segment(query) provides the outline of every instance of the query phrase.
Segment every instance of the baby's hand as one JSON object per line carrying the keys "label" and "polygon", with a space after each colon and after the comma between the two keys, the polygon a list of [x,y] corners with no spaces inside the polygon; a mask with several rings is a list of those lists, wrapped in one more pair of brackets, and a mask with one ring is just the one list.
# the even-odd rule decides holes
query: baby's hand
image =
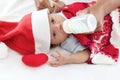
{"label": "baby's hand", "polygon": [[70,55],[66,54],[63,54],[57,51],[56,50],[57,54],[58,55],[54,54],[50,55],[56,59],[55,61],[50,61],[49,64],[54,67],[60,66],[61,65],[68,64],[70,60]]}
{"label": "baby's hand", "polygon": [[53,7],[54,12],[60,12],[65,5],[65,3],[61,1],[57,0],[53,0],[53,2],[51,6],[52,7]]}
{"label": "baby's hand", "polygon": [[60,12],[65,5],[64,2],[57,0],[51,0],[53,1],[47,0],[34,0],[36,4],[37,9],[40,10],[46,8],[48,8],[50,12]]}
{"label": "baby's hand", "polygon": [[52,13],[53,9],[50,4],[49,0],[34,0],[37,8],[37,10],[41,10],[45,8],[48,8]]}

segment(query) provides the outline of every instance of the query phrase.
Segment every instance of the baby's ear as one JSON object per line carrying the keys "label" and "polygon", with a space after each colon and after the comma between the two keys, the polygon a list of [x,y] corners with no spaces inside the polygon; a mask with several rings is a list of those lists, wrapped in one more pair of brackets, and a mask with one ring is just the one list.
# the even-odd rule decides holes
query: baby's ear
{"label": "baby's ear", "polygon": [[40,66],[44,64],[48,61],[48,56],[46,54],[42,53],[38,54],[34,54],[28,55],[24,55],[22,58],[23,63],[27,65],[32,67],[36,67]]}

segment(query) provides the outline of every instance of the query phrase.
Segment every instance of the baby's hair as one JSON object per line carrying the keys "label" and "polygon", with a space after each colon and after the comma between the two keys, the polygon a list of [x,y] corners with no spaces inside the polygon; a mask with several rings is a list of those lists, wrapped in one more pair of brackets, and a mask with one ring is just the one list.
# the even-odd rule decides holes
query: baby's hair
{"label": "baby's hair", "polygon": [[54,48],[60,45],[58,44],[52,44],[51,43],[50,48]]}

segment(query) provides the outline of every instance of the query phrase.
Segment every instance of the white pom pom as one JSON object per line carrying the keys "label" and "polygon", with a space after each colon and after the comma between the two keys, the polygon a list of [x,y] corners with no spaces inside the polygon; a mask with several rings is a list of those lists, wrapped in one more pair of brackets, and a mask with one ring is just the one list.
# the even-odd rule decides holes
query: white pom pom
{"label": "white pom pom", "polygon": [[0,59],[3,59],[7,57],[8,55],[8,49],[6,45],[4,43],[0,42]]}

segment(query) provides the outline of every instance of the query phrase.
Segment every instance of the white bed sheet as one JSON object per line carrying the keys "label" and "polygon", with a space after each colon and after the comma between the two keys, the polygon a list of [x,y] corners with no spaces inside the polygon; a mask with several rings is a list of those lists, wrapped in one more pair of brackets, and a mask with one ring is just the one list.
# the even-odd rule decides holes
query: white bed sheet
{"label": "white bed sheet", "polygon": [[[39,67],[33,68],[34,67],[29,67],[25,65],[21,62],[21,57],[23,57],[16,52],[3,45],[2,49],[1,47],[0,50],[0,55],[3,51],[4,52],[8,53],[8,56],[4,59],[0,59],[0,80],[120,80],[120,62],[117,63],[119,64],[113,65],[97,65],[79,64],[74,64],[66,65],[58,67],[52,67],[47,64],[47,63]],[[20,19],[23,15],[32,11],[36,10],[32,0],[0,0],[0,19],[5,20],[11,20],[16,21]],[[74,1],[83,1],[81,0],[63,0],[64,2],[69,3],[73,2]],[[61,48],[57,47],[56,49],[63,51]],[[90,0],[82,0],[85,1],[92,1]],[[53,59],[51,58],[51,56],[49,60]],[[54,50],[51,51],[51,52],[52,53]]]}

